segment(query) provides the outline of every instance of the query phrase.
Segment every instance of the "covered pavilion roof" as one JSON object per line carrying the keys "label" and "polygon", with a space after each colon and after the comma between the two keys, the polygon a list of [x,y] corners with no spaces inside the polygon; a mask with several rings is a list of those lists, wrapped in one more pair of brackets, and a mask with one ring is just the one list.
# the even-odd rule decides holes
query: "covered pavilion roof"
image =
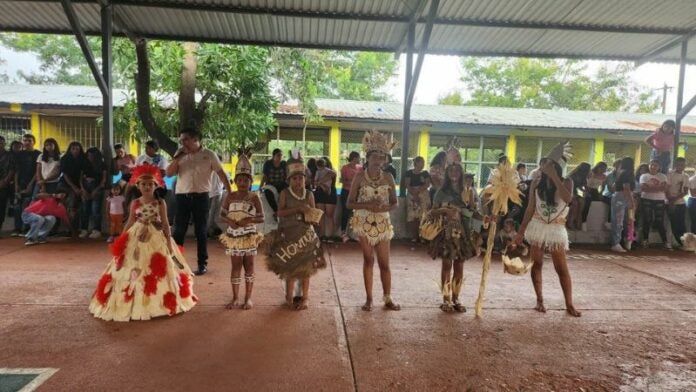
{"label": "covered pavilion roof", "polygon": [[[696,8],[692,0],[441,0],[433,18],[429,18],[430,0],[129,0],[71,0],[72,5],[86,34],[97,35],[101,33],[100,10],[104,4],[112,3],[114,13],[114,34],[164,39],[317,48],[402,52],[406,49],[406,37],[410,22],[416,22],[415,51],[420,50],[421,43],[426,41],[428,54],[491,56],[515,56],[679,62],[681,42],[696,34]],[[74,34],[60,0],[9,0],[0,2],[0,31],[35,32]],[[690,45],[687,56],[687,62],[696,63],[696,45]],[[432,21],[432,32],[428,40],[421,40],[428,21]]]}

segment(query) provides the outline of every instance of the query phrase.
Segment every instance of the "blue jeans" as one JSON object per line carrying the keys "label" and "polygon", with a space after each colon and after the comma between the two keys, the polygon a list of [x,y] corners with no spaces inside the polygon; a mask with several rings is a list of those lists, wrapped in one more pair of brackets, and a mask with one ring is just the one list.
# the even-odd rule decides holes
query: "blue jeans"
{"label": "blue jeans", "polygon": [[[101,231],[102,206],[103,192],[101,190],[95,194],[93,198],[89,200],[82,200],[80,226],[81,230],[92,230]],[[87,192],[91,192],[98,187],[99,184],[95,181],[85,180],[82,185]]]}
{"label": "blue jeans", "polygon": [[611,222],[611,246],[619,245],[623,237],[623,232],[628,226],[629,215],[628,213],[629,201],[624,193],[620,191],[614,194],[611,201],[611,213],[612,217]]}
{"label": "blue jeans", "polygon": [[24,231],[25,227],[22,217],[23,210],[29,205],[32,199],[32,194],[19,193],[21,194],[15,194],[16,200],[14,215],[14,231],[19,232]]}
{"label": "blue jeans", "polygon": [[194,230],[197,241],[197,259],[199,269],[204,269],[207,265],[208,254],[207,249],[207,222],[209,207],[209,201],[208,192],[200,193],[176,194],[176,207],[175,226],[173,236],[174,240],[178,245],[183,246],[186,232],[191,218],[193,218]]}
{"label": "blue jeans", "polygon": [[43,216],[28,212],[22,212],[21,217],[22,221],[30,227],[26,235],[27,240],[32,240],[34,241],[45,238],[56,223],[56,217],[50,215],[48,216]]}
{"label": "blue jeans", "polygon": [[658,160],[660,163],[660,172],[667,175],[669,171],[669,167],[671,163],[672,151],[667,151],[659,152],[654,149],[651,152],[651,160]]}

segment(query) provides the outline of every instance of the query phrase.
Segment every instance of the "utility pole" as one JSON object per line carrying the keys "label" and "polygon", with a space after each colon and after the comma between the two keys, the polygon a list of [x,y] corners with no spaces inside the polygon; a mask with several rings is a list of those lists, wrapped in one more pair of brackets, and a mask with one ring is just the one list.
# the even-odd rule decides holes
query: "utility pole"
{"label": "utility pole", "polygon": [[662,90],[663,92],[662,105],[662,114],[666,114],[666,106],[667,92],[673,89],[673,86],[668,86],[666,82],[664,82],[663,87],[655,89],[653,90]]}

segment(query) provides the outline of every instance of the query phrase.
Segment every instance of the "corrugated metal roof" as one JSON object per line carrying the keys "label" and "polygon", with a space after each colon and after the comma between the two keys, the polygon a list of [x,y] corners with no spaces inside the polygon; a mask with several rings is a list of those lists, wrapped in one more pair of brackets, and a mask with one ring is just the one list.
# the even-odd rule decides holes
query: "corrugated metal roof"
{"label": "corrugated metal roof", "polygon": [[[693,0],[453,0],[441,0],[428,49],[429,53],[464,55],[502,55],[637,60],[656,49],[683,36],[691,37],[696,30],[696,7]],[[112,0],[116,21],[121,23],[114,29],[117,34],[123,34],[125,28],[135,35],[153,38],[304,47],[392,51],[402,51],[408,24],[413,14],[418,19],[417,36],[422,34],[430,0],[300,0],[294,1],[272,0]],[[59,0],[2,0],[0,16],[0,31],[23,31],[72,33]],[[99,6],[95,0],[73,0],[75,10],[87,34],[98,34],[100,29]],[[679,61],[679,46],[660,54],[657,61]],[[696,64],[696,44],[688,52],[689,61]]]}
{"label": "corrugated metal roof", "polygon": [[[471,126],[497,126],[517,128],[544,128],[621,131],[650,131],[657,127],[665,120],[673,117],[657,114],[644,114],[612,112],[573,111],[440,105],[413,105],[411,116],[413,122],[420,123]],[[97,109],[101,107],[102,99],[99,88],[90,86],[41,85],[0,85],[0,106],[8,106],[15,103],[26,105],[53,107],[87,107]],[[403,104],[398,102],[381,102],[326,99],[318,99],[316,102],[320,112],[326,119],[351,119],[401,122],[402,117]],[[275,113],[279,115],[302,116],[299,108],[292,104],[279,105]],[[686,116],[682,123],[682,133],[696,134],[696,116]],[[128,97],[125,90],[114,89],[114,107],[122,106]],[[174,97],[166,97],[160,100],[167,105],[174,105]]]}

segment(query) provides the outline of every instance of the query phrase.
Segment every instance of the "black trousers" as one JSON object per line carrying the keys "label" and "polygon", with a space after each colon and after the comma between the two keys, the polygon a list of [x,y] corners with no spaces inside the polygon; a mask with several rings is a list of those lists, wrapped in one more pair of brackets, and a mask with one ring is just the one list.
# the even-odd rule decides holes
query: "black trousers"
{"label": "black trousers", "polygon": [[667,241],[666,232],[664,225],[665,202],[662,200],[641,199],[641,214],[642,222],[643,240],[648,242],[650,230],[655,225],[663,243]]}
{"label": "black trousers", "polygon": [[344,234],[347,229],[348,222],[352,215],[352,210],[347,208],[347,201],[349,194],[349,189],[343,188],[341,192],[340,198],[342,207],[341,222],[341,229]]}
{"label": "black trousers", "polygon": [[686,207],[685,203],[680,205],[674,205],[668,206],[668,213],[670,221],[673,236],[679,245],[682,245],[681,238],[686,231]]}
{"label": "black trousers", "polygon": [[0,231],[4,223],[5,218],[7,215],[7,205],[11,194],[9,186],[4,188],[0,188]]}
{"label": "black trousers", "polygon": [[204,193],[198,193],[176,194],[176,206],[175,225],[173,236],[175,241],[178,245],[183,246],[186,232],[192,217],[194,226],[194,231],[197,241],[197,257],[198,269],[206,268],[208,259],[207,244],[207,220],[209,208],[209,201],[208,192]]}

